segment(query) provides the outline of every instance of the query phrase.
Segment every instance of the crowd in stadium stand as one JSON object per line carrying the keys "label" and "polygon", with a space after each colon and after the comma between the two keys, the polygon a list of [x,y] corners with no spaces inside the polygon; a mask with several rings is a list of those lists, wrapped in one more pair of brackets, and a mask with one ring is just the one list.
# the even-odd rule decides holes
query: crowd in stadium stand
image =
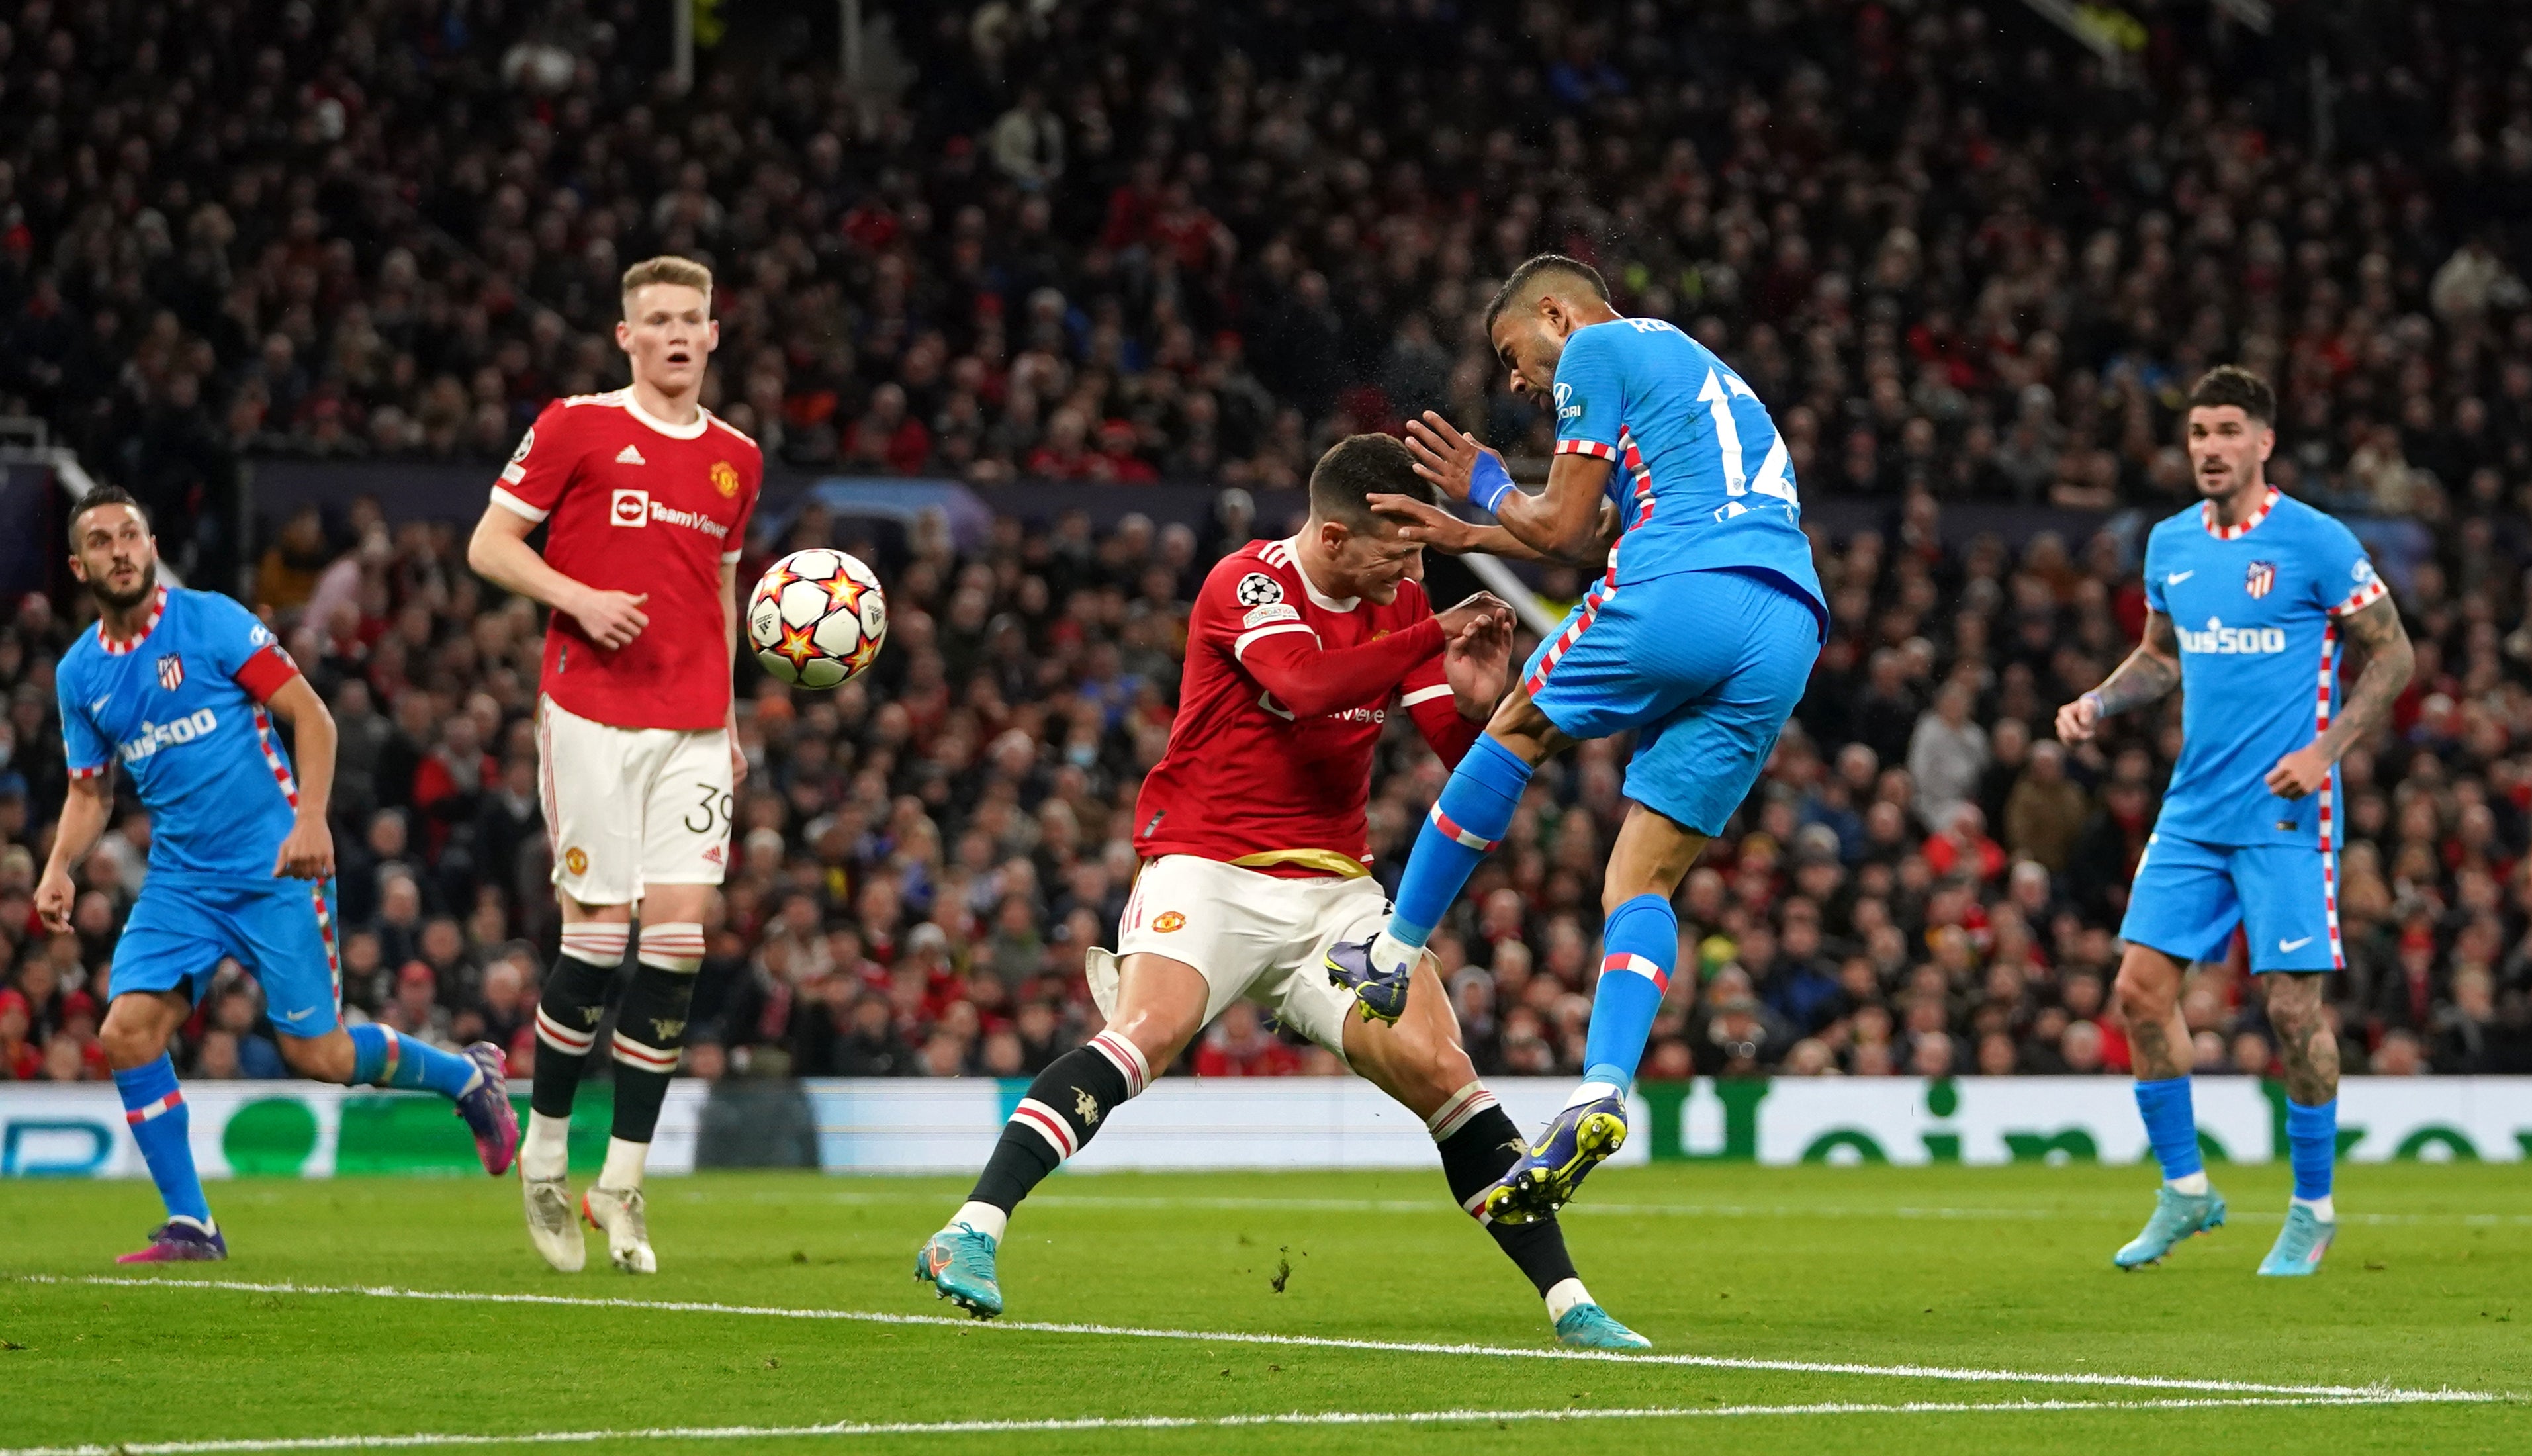
{"label": "crowd in stadium stand", "polygon": [[[724,335],[709,400],[785,467],[974,479],[1292,485],[1327,439],[1437,408],[1516,455],[1541,454],[1545,420],[1505,391],[1478,325],[1495,278],[1545,247],[1594,261],[1628,312],[1672,318],[1733,361],[1776,413],[1808,495],[1886,501],[1887,527],[1819,543],[1838,628],[1766,783],[1680,895],[1690,951],[1646,1074],[2119,1072],[2125,1045],[2105,994],[2122,896],[2176,743],[2176,708],[2069,754],[2048,717],[2124,653],[2142,616],[2132,530],[2006,544],[1943,529],[1947,503],[2006,501],[2160,514],[2190,498],[2176,401],[2199,368],[2235,359],[2275,379],[2284,404],[2273,479],[2317,504],[2423,522],[2431,545],[2390,574],[2420,657],[2392,730],[2347,760],[2339,896],[2347,968],[2332,989],[2350,1071],[2532,1071],[2532,630],[2524,625],[2532,494],[2532,18],[2507,7],[2387,7],[2336,42],[2326,160],[2289,69],[2160,10],[2128,87],[2015,7],[1825,1],[1705,6],[1002,4],[900,11],[892,53],[924,79],[896,93],[847,93],[827,72],[709,65],[691,96],[655,87],[618,5],[29,4],[0,28],[0,388],[151,504],[171,554],[228,549],[196,541],[253,453],[498,459],[545,399],[621,382],[607,334],[622,265],[662,250],[712,261]],[[1108,936],[1132,870],[1123,810],[1167,730],[1184,603],[1223,540],[1071,519],[962,558],[934,531],[884,563],[896,628],[872,679],[825,697],[753,692],[733,867],[689,1061],[702,1074],[1017,1075],[1085,1034],[1080,953]],[[537,616],[472,579],[452,532],[354,515],[292,522],[262,554],[257,591],[344,726],[338,818],[347,1001],[423,1036],[505,1040],[521,1063],[551,913],[531,735]],[[1621,758],[1594,744],[1550,773],[1436,945],[1480,1067],[1499,1074],[1575,1071]],[[131,812],[87,866],[76,936],[34,934],[25,903],[62,785],[48,670],[85,609],[30,599],[0,629],[0,1077],[94,1076],[98,976],[148,839]],[[2201,1070],[2267,1071],[2274,1056],[2237,961],[2197,971],[2184,1004]],[[192,1076],[273,1071],[251,983],[213,996],[188,1036]],[[1206,1075],[1332,1070],[1238,1012],[1190,1056]],[[1376,786],[1375,847],[1392,873],[1439,770],[1404,738]],[[811,512],[788,540],[855,542]]]}

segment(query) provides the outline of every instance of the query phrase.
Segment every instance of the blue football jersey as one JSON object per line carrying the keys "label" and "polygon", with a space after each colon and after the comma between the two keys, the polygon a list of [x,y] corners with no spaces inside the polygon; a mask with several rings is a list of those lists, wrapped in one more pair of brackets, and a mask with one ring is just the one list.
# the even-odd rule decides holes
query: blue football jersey
{"label": "blue football jersey", "polygon": [[128,644],[108,644],[97,629],[83,634],[57,667],[57,691],[69,768],[83,778],[119,763],[151,817],[150,873],[270,882],[277,853],[293,823],[297,786],[262,703],[297,671],[268,630],[241,605],[215,593],[170,588],[144,635]]}
{"label": "blue football jersey", "polygon": [[1578,329],[1567,339],[1551,389],[1557,420],[1557,452],[1592,454],[1615,462],[1613,495],[1619,502],[1623,534],[1612,552],[1608,581],[1615,586],[1692,570],[1738,569],[1772,576],[1811,606],[1825,631],[1827,607],[1801,525],[1799,496],[1788,450],[1760,399],[1719,357],[1664,320],[1621,319]]}
{"label": "blue football jersey", "polygon": [[2272,793],[2264,780],[2282,758],[2312,742],[2337,709],[2336,619],[2385,596],[2386,589],[2354,534],[2330,515],[2272,490],[2263,508],[2243,525],[2218,532],[2211,506],[2198,503],[2158,523],[2149,537],[2144,565],[2147,602],[2173,622],[2182,672],[2184,744],[2158,820],[2157,831],[2221,846],[2277,843],[2330,847],[2336,776],[2323,792],[2292,801]]}

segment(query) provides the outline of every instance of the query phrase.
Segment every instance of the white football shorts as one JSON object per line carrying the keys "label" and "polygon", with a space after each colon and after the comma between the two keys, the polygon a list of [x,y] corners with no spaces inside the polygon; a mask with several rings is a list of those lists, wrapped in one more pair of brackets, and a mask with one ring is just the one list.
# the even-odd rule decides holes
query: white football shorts
{"label": "white football shorts", "polygon": [[585,905],[636,903],[649,884],[721,884],[728,856],[733,785],[728,734],[724,729],[625,728],[572,715],[547,697],[541,702],[538,723],[542,796],[554,857],[552,881],[563,893]]}
{"label": "white football shorts", "polygon": [[[1144,864],[1122,915],[1117,957],[1150,953],[1189,964],[1202,975],[1209,989],[1204,1020],[1209,1023],[1237,999],[1249,999],[1318,1045],[1344,1059],[1343,1026],[1356,1004],[1352,990],[1330,984],[1322,962],[1326,948],[1337,941],[1366,939],[1383,925],[1390,907],[1378,883],[1367,877],[1284,878],[1190,855],[1165,855]],[[1117,995],[1116,963],[1094,954],[1090,968],[1090,988],[1104,1015],[1113,1009]]]}

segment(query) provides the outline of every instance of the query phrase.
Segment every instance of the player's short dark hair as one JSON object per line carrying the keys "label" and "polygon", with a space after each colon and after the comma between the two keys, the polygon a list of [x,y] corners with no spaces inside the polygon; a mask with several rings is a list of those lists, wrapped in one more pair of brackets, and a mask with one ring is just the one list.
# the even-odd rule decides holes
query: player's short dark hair
{"label": "player's short dark hair", "polygon": [[2237,406],[2248,416],[2264,425],[2273,425],[2276,417],[2276,398],[2272,386],[2256,373],[2237,365],[2221,365],[2208,371],[2192,386],[2187,401],[2189,408]]}
{"label": "player's short dark hair", "polygon": [[1395,494],[1429,502],[1436,500],[1434,489],[1414,472],[1412,457],[1399,437],[1380,434],[1360,434],[1342,439],[1325,451],[1312,470],[1308,484],[1311,514],[1319,518],[1338,521],[1356,531],[1372,529],[1375,520],[1367,499],[1374,494]]}
{"label": "player's short dark hair", "polygon": [[67,525],[68,545],[75,553],[80,546],[80,521],[86,512],[96,508],[118,504],[128,506],[141,518],[144,531],[152,529],[148,512],[131,493],[120,486],[102,485],[95,487],[78,500],[72,509]]}
{"label": "player's short dark hair", "polygon": [[1610,292],[1601,274],[1587,263],[1563,255],[1542,253],[1518,265],[1505,281],[1489,305],[1485,318],[1485,326],[1490,333],[1501,315],[1525,293],[1533,281],[1545,275],[1569,276],[1586,284],[1602,303],[1610,302]]}

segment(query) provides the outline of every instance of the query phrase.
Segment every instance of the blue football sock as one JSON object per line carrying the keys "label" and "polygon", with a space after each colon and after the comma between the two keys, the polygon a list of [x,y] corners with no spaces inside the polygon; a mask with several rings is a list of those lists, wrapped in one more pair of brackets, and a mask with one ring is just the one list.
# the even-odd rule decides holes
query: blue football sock
{"label": "blue football sock", "polygon": [[410,1089],[430,1089],[454,1098],[471,1089],[480,1068],[470,1059],[432,1047],[376,1022],[352,1026],[349,1031],[356,1051],[352,1083]]}
{"label": "blue football sock", "polygon": [[1456,769],[1419,833],[1404,872],[1387,928],[1387,935],[1410,950],[1421,949],[1481,859],[1503,837],[1531,776],[1532,768],[1489,735],[1480,735]]}
{"label": "blue football sock", "polygon": [[130,1128],[170,1215],[192,1219],[207,1231],[213,1227],[207,1201],[189,1146],[190,1113],[181,1093],[171,1058],[165,1055],[142,1067],[113,1073]]}
{"label": "blue football sock", "polygon": [[2336,1139],[2336,1098],[2317,1106],[2307,1106],[2289,1101],[2286,1105],[2286,1127],[2295,1198],[2313,1202],[2331,1196]]}
{"label": "blue football sock", "polygon": [[2195,1125],[2190,1078],[2185,1076],[2161,1080],[2137,1080],[2134,1085],[2135,1098],[2165,1181],[2176,1181],[2204,1170]]}
{"label": "blue football sock", "polygon": [[1607,917],[1603,938],[1604,957],[1593,999],[1583,1058],[1586,1083],[1607,1081],[1624,1093],[1631,1085],[1678,955],[1678,920],[1667,899],[1648,893],[1627,901]]}

